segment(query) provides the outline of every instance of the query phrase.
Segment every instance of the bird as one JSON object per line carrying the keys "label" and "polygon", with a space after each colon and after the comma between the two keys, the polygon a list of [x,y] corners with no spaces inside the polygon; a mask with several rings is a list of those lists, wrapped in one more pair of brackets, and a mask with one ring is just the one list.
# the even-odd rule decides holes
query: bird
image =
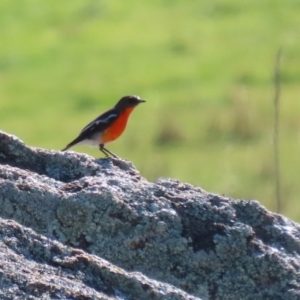
{"label": "bird", "polygon": [[80,134],[63,149],[60,151],[66,151],[71,147],[75,145],[82,144],[93,146],[98,146],[100,151],[107,157],[111,156],[117,158],[119,157],[104,147],[108,143],[112,142],[119,138],[124,131],[126,127],[128,119],[130,115],[136,106],[142,103],[147,102],[138,96],[131,95],[122,97],[113,108],[100,115],[81,130]]}

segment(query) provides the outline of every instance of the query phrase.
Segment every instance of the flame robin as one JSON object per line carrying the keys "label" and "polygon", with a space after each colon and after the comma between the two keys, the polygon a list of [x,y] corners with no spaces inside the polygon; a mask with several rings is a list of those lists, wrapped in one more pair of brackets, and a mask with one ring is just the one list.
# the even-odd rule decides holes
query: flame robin
{"label": "flame robin", "polygon": [[104,113],[98,117],[93,121],[83,128],[78,137],[68,144],[62,151],[64,151],[75,145],[80,144],[86,144],[92,146],[99,146],[99,150],[103,152],[107,157],[110,155],[114,157],[118,157],[116,155],[105,148],[104,145],[108,143],[112,142],[122,135],[126,127],[127,122],[130,115],[136,106],[146,101],[141,99],[137,96],[123,96],[113,108]]}

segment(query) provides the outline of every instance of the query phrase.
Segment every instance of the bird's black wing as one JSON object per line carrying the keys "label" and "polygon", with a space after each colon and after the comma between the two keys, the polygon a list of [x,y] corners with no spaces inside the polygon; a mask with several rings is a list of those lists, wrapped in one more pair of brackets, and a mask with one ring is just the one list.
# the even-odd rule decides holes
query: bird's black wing
{"label": "bird's black wing", "polygon": [[115,109],[112,109],[104,113],[91,122],[86,126],[83,128],[80,134],[80,135],[84,134],[88,136],[87,137],[94,134],[94,133],[101,132],[109,127],[119,116],[119,112]]}
{"label": "bird's black wing", "polygon": [[109,127],[112,123],[116,121],[116,120],[119,116],[119,111],[114,108],[104,113],[91,122],[86,126],[83,128],[78,137],[68,144],[62,151],[66,150],[72,146],[86,139],[92,138],[94,134],[99,133],[103,131]]}

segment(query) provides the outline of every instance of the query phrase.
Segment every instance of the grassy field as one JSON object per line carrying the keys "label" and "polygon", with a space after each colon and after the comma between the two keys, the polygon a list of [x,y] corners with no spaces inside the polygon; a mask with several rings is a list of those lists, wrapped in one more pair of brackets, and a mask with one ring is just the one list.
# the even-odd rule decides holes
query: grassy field
{"label": "grassy field", "polygon": [[[136,94],[147,100],[146,104],[139,106],[132,116],[125,134],[108,148],[122,157],[133,161],[143,176],[152,181],[159,177],[171,177],[200,186],[209,191],[245,199],[257,199],[271,210],[275,210],[274,172],[272,135],[273,131],[273,73],[275,57],[278,48],[282,46],[282,78],[280,112],[280,148],[283,208],[282,213],[300,222],[300,184],[299,180],[300,160],[300,88],[300,28],[299,24],[300,4],[298,0],[266,0],[240,1],[236,0],[194,1],[165,0],[161,1],[112,1],[82,0],[75,1],[1,0],[0,8],[0,129],[20,137],[29,145],[51,149],[62,149],[92,119],[115,104],[122,95]],[[77,147],[72,150],[100,157],[100,152],[96,149]]]}

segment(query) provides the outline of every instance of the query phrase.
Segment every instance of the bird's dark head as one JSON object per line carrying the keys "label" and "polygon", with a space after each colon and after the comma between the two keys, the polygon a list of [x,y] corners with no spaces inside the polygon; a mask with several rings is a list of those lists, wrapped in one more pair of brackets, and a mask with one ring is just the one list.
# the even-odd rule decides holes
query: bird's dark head
{"label": "bird's dark head", "polygon": [[138,96],[123,96],[115,106],[116,109],[120,109],[122,110],[127,108],[134,107],[141,103],[146,102],[147,101],[143,100]]}

